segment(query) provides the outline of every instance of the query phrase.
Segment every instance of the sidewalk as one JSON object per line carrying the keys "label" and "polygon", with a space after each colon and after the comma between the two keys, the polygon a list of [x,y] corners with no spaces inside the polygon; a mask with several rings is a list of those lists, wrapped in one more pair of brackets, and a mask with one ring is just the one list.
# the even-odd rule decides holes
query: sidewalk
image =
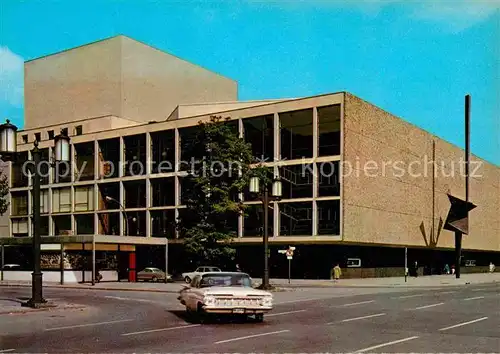
{"label": "sidewalk", "polygon": [[[417,278],[412,277],[408,277],[406,283],[404,277],[371,278],[349,279],[342,279],[335,283],[331,280],[318,280],[292,279],[290,284],[288,284],[288,279],[271,279],[270,283],[278,287],[290,289],[297,288],[309,288],[328,287],[347,288],[351,287],[364,288],[409,288],[430,287],[461,286],[469,284],[477,284],[500,283],[500,272],[493,273],[463,274],[459,280],[452,275],[421,276]],[[134,283],[124,282],[104,282],[97,283],[93,286],[89,283],[83,284],[75,283],[62,285],[55,283],[44,283],[44,287],[49,288],[89,289],[96,290],[123,291],[138,291],[172,293],[178,293],[186,284],[181,282],[173,283],[150,283],[138,282]],[[31,286],[31,282],[21,281],[2,281],[0,286],[22,286],[27,287]],[[260,279],[255,279],[255,286],[260,285]]]}
{"label": "sidewalk", "polygon": [[22,306],[20,305],[27,300],[24,300],[13,298],[0,298],[0,315],[19,315],[28,313],[44,311],[55,311],[73,309],[73,310],[78,309],[85,309],[85,306],[76,304],[72,304],[64,302],[59,301],[56,306],[49,306],[36,309]]}

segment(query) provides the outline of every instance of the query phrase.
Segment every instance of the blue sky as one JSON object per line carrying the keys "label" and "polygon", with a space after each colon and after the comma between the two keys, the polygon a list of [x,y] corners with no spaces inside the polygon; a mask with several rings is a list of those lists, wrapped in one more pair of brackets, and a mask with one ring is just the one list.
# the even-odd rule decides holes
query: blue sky
{"label": "blue sky", "polygon": [[0,4],[0,113],[22,127],[23,111],[23,61],[115,35],[124,34],[239,81],[239,100],[306,96],[346,90],[459,146],[463,146],[463,116],[464,94],[472,94],[471,148],[473,153],[500,166],[500,1],[460,1],[412,2],[372,0],[363,2],[331,1],[145,1],[75,1],[38,1],[2,0]]}

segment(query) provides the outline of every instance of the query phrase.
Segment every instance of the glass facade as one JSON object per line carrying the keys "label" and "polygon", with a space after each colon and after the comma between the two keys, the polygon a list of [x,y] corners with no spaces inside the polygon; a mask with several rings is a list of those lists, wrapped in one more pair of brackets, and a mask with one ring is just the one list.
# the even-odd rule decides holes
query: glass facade
{"label": "glass facade", "polygon": [[[179,217],[186,217],[187,192],[194,187],[184,173],[191,168],[193,151],[187,150],[198,129],[196,125],[130,135],[77,143],[72,149],[75,162],[52,170],[45,165],[40,209],[44,219],[43,233],[55,235],[76,234],[125,235],[175,238],[184,236],[175,229]],[[277,110],[271,105],[268,111],[254,116],[237,117],[226,123],[251,146],[255,162],[267,162],[270,176],[279,176],[282,183],[282,196],[280,201],[270,203],[268,236],[283,236],[340,235],[341,190],[339,164],[341,145],[341,108],[339,104],[286,111]],[[27,188],[32,184],[22,170],[23,163],[29,159],[29,153],[23,151],[11,168],[11,229],[14,236],[31,235],[29,213],[31,191]],[[222,222],[235,237],[261,237],[263,233],[263,210],[260,196],[245,189],[241,196],[247,207],[244,214],[227,216]],[[42,160],[50,161],[53,148],[44,148],[42,152]],[[233,200],[239,200],[240,196],[234,193]],[[66,170],[66,166],[73,166],[73,170]],[[275,156],[281,159],[274,162]]]}

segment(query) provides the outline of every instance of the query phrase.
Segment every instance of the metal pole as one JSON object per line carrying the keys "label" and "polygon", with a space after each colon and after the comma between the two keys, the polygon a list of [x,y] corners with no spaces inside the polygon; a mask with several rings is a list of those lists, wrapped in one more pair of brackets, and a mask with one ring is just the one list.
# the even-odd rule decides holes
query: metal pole
{"label": "metal pole", "polygon": [[33,237],[34,271],[32,274],[32,297],[28,302],[29,307],[39,307],[39,305],[46,302],[43,298],[41,263],[41,248],[40,225],[40,182],[39,169],[41,157],[41,153],[38,147],[38,141],[35,141],[34,148],[32,154],[34,163],[33,174],[33,230]]}
{"label": "metal pole", "polygon": [[264,251],[264,272],[263,276],[262,285],[263,289],[269,289],[269,280],[268,257],[268,225],[269,221],[268,219],[269,197],[269,193],[266,185],[263,200],[264,225],[263,239]]}
{"label": "metal pole", "polygon": [[168,239],[166,239],[165,250],[165,283],[167,283],[168,271]]}
{"label": "metal pole", "polygon": [[404,257],[405,268],[404,273],[405,271],[405,282],[407,282],[408,269],[407,258],[407,247],[405,247],[405,259]]}
{"label": "metal pole", "polygon": [[288,279],[288,282],[290,285],[291,281],[291,259],[289,259]]}
{"label": "metal pole", "polygon": [[63,244],[61,241],[60,248],[61,246],[60,259],[60,284],[63,285],[64,283],[64,249]]}
{"label": "metal pole", "polygon": [[[470,95],[466,95],[465,98],[465,196],[466,202],[469,202],[469,172],[470,150]],[[456,250],[455,259],[455,270],[456,268],[455,274],[457,279],[460,278],[461,270],[461,264],[462,232],[455,232],[455,252]]]}
{"label": "metal pole", "polygon": [[94,287],[95,283],[95,276],[96,278],[95,270],[95,237],[93,234],[92,241],[92,284]]}
{"label": "metal pole", "polygon": [[1,281],[5,280],[4,279],[4,266],[5,262],[4,259],[5,255],[4,248],[5,247],[2,243],[1,248],[1,260],[2,258],[1,265]]}

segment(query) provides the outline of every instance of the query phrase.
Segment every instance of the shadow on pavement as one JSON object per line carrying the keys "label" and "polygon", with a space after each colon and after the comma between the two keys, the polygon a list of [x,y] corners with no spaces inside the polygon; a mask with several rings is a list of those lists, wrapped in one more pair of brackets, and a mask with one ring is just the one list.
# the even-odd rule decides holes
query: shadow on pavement
{"label": "shadow on pavement", "polygon": [[202,322],[195,316],[191,316],[187,314],[185,310],[169,310],[169,312],[173,314],[182,320],[190,324],[201,324],[199,323],[208,324],[223,324],[246,323],[253,323],[257,321],[253,317],[245,316],[223,315],[210,315],[203,318]]}

